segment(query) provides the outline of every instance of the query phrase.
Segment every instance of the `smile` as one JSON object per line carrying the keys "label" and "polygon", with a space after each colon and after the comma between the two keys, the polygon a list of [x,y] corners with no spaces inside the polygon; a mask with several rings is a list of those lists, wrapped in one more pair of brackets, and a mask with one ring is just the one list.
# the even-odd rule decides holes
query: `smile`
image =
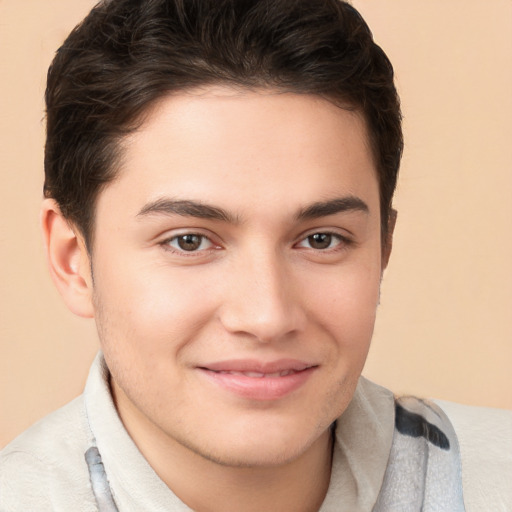
{"label": "smile", "polygon": [[250,361],[236,361],[216,363],[197,368],[204,377],[211,383],[230,393],[249,400],[267,401],[280,399],[292,394],[304,385],[316,370],[318,366],[291,360],[283,360],[270,363],[261,363]]}
{"label": "smile", "polygon": [[283,377],[297,372],[294,370],[282,370],[284,371],[270,373],[252,372],[222,371],[216,373],[224,374],[237,375],[241,375],[252,378],[270,378]]}

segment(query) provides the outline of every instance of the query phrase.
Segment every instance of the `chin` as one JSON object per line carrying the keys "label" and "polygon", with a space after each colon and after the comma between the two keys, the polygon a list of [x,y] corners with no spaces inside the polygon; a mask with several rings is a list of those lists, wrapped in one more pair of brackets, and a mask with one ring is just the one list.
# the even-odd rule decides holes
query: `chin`
{"label": "chin", "polygon": [[[218,432],[208,432],[212,436],[204,443],[188,444],[188,448],[204,458],[223,466],[232,467],[250,467],[254,468],[275,467],[285,465],[294,461],[302,455],[329,430],[329,424],[324,428],[308,425],[309,428],[304,428],[306,421],[288,423],[276,421],[269,422],[255,421],[243,428],[239,425],[237,429],[226,429],[223,433],[221,425]],[[215,444],[211,443],[212,438],[216,440]]]}
{"label": "chin", "polygon": [[206,450],[196,453],[208,460],[225,467],[252,468],[265,468],[282,466],[290,463],[301,456],[305,452],[309,446],[282,446],[277,447],[272,444],[255,444],[239,446],[234,442],[235,446],[226,447],[226,450],[219,450],[219,446],[210,451]]}

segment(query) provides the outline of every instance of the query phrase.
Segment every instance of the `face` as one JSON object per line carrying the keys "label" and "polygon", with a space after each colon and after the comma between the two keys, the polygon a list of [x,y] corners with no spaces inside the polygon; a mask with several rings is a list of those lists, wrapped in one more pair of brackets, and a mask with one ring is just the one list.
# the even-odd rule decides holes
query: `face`
{"label": "face", "polygon": [[165,443],[226,465],[253,466],[284,463],[301,455],[318,441],[350,402],[367,354],[373,329],[382,273],[378,181],[362,117],[315,96],[267,91],[236,91],[225,88],[211,88],[167,97],[154,107],[140,129],[124,141],[123,162],[118,178],[99,194],[93,252],[93,304],[102,348],[112,375],[112,384],[119,412],[130,432],[150,432]]}

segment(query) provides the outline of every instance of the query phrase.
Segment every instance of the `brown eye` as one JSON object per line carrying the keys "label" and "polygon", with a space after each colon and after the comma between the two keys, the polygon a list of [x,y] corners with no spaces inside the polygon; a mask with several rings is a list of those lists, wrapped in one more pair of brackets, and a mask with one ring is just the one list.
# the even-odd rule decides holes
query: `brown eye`
{"label": "brown eye", "polygon": [[181,252],[198,252],[212,247],[212,242],[205,236],[198,234],[190,233],[186,233],[188,234],[179,235],[172,238],[164,243],[169,246],[176,251]]}
{"label": "brown eye", "polygon": [[177,237],[177,241],[178,245],[182,250],[187,251],[195,251],[201,246],[202,238],[201,236],[192,234],[188,234]]}
{"label": "brown eye", "polygon": [[332,243],[333,239],[333,235],[326,233],[315,233],[315,234],[308,236],[307,239],[310,247],[314,249],[326,249],[330,247]]}

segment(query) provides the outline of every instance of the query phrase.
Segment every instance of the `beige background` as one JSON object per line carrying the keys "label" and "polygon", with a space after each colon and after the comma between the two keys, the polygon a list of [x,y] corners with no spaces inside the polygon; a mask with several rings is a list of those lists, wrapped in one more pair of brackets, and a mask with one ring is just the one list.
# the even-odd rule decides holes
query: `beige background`
{"label": "beige background", "polygon": [[[478,405],[512,408],[512,140],[512,1],[506,0],[353,0],[394,64],[405,117],[406,150],[396,204],[400,212],[393,257],[384,281],[382,299],[372,350],[364,374],[398,393],[412,393]],[[88,12],[94,0],[0,0],[0,288],[0,447],[36,420],[80,393],[97,344],[93,323],[73,317],[64,307],[47,274],[40,244],[38,213],[42,187],[43,95],[46,69],[56,48],[74,25]]]}

